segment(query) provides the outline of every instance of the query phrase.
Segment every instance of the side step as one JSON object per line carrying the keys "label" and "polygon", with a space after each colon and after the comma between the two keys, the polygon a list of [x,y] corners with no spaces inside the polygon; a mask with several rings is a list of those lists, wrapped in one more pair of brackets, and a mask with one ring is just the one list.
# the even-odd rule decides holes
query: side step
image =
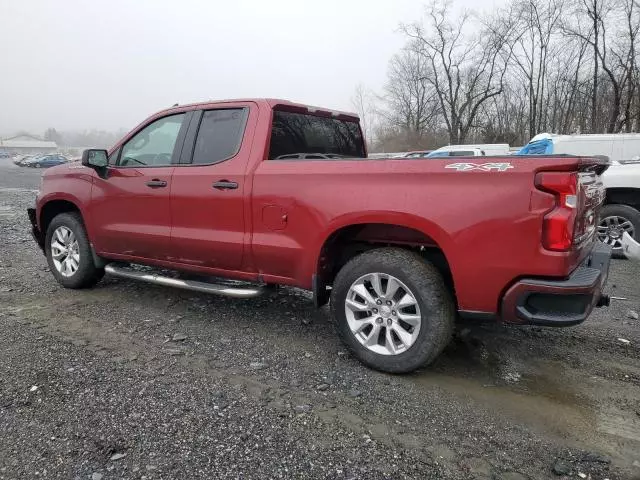
{"label": "side step", "polygon": [[239,288],[191,280],[185,280],[168,277],[152,273],[141,272],[117,266],[112,264],[109,264],[104,267],[106,272],[112,275],[135,280],[139,280],[160,285],[201,292],[237,298],[253,298],[262,295],[265,291],[265,287]]}

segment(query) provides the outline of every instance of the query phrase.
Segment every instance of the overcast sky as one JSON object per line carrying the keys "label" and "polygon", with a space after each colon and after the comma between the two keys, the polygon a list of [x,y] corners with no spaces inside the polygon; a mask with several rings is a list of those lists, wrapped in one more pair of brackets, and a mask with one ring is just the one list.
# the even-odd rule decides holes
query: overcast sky
{"label": "overcast sky", "polygon": [[[176,103],[240,97],[276,97],[344,110],[353,110],[349,100],[360,81],[375,90],[383,86],[388,59],[405,43],[397,30],[399,23],[415,21],[422,15],[422,2],[418,0],[144,0],[0,0],[0,134],[10,134],[18,130],[28,130],[40,135],[48,126],[61,130],[98,128],[108,130],[132,127],[151,113]],[[487,10],[504,0],[456,0],[456,6]]]}

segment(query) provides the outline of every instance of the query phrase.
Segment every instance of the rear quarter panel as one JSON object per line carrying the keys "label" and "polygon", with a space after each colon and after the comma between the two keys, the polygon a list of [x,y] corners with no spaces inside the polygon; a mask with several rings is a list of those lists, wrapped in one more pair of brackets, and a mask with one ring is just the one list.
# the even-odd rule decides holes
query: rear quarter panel
{"label": "rear quarter panel", "polygon": [[[503,290],[516,278],[524,276],[558,277],[567,275],[575,266],[579,255],[546,251],[541,246],[542,215],[552,206],[553,197],[534,188],[534,173],[551,163],[524,157],[493,158],[492,162],[510,162],[514,167],[506,171],[460,171],[444,168],[455,161],[434,159],[408,159],[317,161],[304,160],[290,161],[267,160],[259,164],[254,174],[252,211],[253,223],[252,250],[255,264],[261,273],[278,277],[281,281],[309,288],[322,245],[332,233],[343,226],[361,223],[388,223],[416,229],[428,236],[443,250],[451,268],[460,309],[487,312],[497,312],[499,298]],[[263,220],[265,206],[269,212],[277,207],[287,220],[285,225],[275,226]],[[554,160],[552,169],[561,168],[565,160]],[[455,162],[475,161],[456,157]]]}

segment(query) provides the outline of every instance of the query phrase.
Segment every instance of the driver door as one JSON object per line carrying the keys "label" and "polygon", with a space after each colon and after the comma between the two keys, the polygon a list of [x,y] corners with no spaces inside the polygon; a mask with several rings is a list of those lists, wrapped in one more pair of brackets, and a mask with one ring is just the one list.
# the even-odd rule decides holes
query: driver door
{"label": "driver door", "polygon": [[93,225],[95,249],[99,252],[117,256],[166,260],[169,253],[171,228],[171,207],[170,198],[174,165],[178,160],[191,113],[186,112],[153,119],[132,136],[113,154],[105,178],[93,177],[92,198],[89,216]]}

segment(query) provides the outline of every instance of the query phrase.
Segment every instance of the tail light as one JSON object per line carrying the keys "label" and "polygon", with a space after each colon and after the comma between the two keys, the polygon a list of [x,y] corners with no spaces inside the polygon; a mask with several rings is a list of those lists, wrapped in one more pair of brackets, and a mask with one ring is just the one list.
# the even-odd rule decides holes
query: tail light
{"label": "tail light", "polygon": [[574,242],[576,222],[583,201],[582,196],[582,190],[579,186],[578,175],[574,172],[541,172],[536,175],[535,181],[536,187],[543,191],[553,194],[556,199],[555,207],[543,217],[542,241],[544,248],[554,251],[566,251],[570,250]]}

